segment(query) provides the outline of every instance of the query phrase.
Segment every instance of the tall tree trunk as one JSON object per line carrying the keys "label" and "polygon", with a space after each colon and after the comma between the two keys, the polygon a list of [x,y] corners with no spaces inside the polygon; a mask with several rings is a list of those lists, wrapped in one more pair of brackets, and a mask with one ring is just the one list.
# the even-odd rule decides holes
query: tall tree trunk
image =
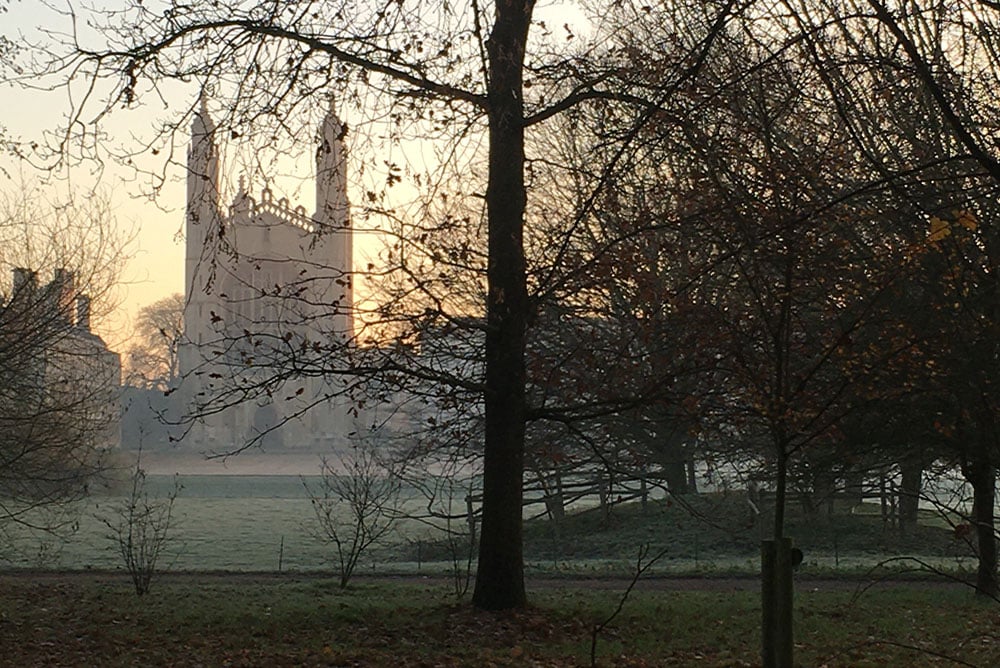
{"label": "tall tree trunk", "polygon": [[974,503],[973,508],[973,518],[975,525],[978,550],[978,565],[976,581],[977,595],[997,597],[1000,593],[997,574],[998,560],[998,549],[994,515],[996,470],[984,452],[978,451],[962,466],[963,475],[973,488]]}
{"label": "tall tree trunk", "polygon": [[683,495],[688,493],[688,474],[686,463],[680,453],[677,453],[676,459],[663,463],[663,469],[668,488],[671,494]]}
{"label": "tall tree trunk", "polygon": [[525,345],[529,306],[527,295],[523,232],[526,193],[524,180],[523,63],[533,4],[532,0],[501,0],[496,3],[496,19],[487,47],[489,62],[488,98],[489,104],[489,177],[487,189],[488,237],[485,427],[483,498],[478,567],[473,602],[477,607],[496,610],[525,606],[526,602],[523,571],[522,510],[526,404],[525,393]]}
{"label": "tall tree trunk", "polygon": [[[661,422],[656,435],[658,453],[657,458],[662,466],[664,477],[670,494],[682,495],[689,492],[687,462],[689,458],[687,453],[689,448],[681,430],[668,418]],[[637,432],[642,433],[638,428]]]}
{"label": "tall tree trunk", "polygon": [[923,462],[918,459],[911,459],[899,463],[901,478],[899,490],[899,527],[902,534],[916,530],[923,470]]}
{"label": "tall tree trunk", "polygon": [[788,466],[787,443],[783,440],[779,440],[777,448],[777,460],[773,533],[773,537],[777,542],[784,537],[785,512],[787,503],[787,470]]}
{"label": "tall tree trunk", "polygon": [[565,517],[565,506],[561,475],[559,469],[554,469],[550,479],[544,472],[540,471],[536,473],[539,485],[543,495],[543,500],[549,519],[554,525]]}
{"label": "tall tree trunk", "polygon": [[687,473],[687,478],[688,492],[692,494],[697,494],[698,492],[695,464],[693,459],[690,459],[685,462]]}
{"label": "tall tree trunk", "polygon": [[887,478],[884,470],[880,470],[879,477],[879,491],[881,518],[884,526],[887,526],[891,522],[891,517],[888,500],[889,494],[888,489]]}

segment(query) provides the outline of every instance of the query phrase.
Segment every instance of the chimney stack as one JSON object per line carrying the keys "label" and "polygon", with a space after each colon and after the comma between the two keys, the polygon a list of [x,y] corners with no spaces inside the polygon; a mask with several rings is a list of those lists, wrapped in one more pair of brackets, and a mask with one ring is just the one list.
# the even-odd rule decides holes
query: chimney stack
{"label": "chimney stack", "polygon": [[12,271],[12,296],[17,297],[23,294],[31,294],[37,287],[37,273],[26,268],[14,268]]}
{"label": "chimney stack", "polygon": [[73,324],[73,308],[75,281],[75,277],[73,272],[64,268],[56,268],[51,288],[58,316],[66,321],[70,324]]}
{"label": "chimney stack", "polygon": [[78,328],[88,332],[91,331],[90,317],[91,313],[91,300],[89,296],[85,295],[81,295],[76,298],[76,325]]}

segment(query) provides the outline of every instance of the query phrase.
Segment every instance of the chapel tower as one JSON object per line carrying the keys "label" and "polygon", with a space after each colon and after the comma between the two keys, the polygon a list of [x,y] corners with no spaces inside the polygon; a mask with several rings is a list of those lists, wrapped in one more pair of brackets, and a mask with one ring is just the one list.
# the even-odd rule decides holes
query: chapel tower
{"label": "chapel tower", "polygon": [[245,382],[256,388],[283,368],[289,377],[200,419],[185,436],[190,442],[213,451],[227,451],[253,440],[267,449],[329,447],[357,431],[355,409],[334,399],[342,390],[339,379],[321,376],[298,376],[288,368],[290,343],[302,346],[299,356],[311,349],[334,355],[353,343],[352,233],[347,195],[346,128],[331,105],[320,125],[316,158],[316,208],[313,214],[264,187],[255,198],[242,178],[231,205],[220,207],[219,184],[220,163],[214,125],[203,99],[192,121],[187,180],[184,342],[179,349],[185,399],[196,403],[210,401]]}
{"label": "chapel tower", "polygon": [[352,234],[347,193],[347,172],[345,140],[348,129],[335,112],[335,99],[331,96],[329,108],[320,126],[316,156],[316,212],[313,217],[317,227],[317,249],[324,257],[320,260],[327,262],[332,271],[331,280],[331,289],[327,298],[335,307],[336,331],[350,340],[353,336]]}
{"label": "chapel tower", "polygon": [[[198,346],[208,340],[210,315],[209,311],[211,283],[216,261],[215,253],[222,223],[219,204],[219,157],[215,139],[216,127],[209,114],[203,97],[192,121],[190,145],[187,158],[187,191],[185,225],[186,254],[185,259],[185,299],[184,320],[185,340]],[[182,376],[187,375],[197,363],[197,356],[191,346],[183,346],[180,361]]]}

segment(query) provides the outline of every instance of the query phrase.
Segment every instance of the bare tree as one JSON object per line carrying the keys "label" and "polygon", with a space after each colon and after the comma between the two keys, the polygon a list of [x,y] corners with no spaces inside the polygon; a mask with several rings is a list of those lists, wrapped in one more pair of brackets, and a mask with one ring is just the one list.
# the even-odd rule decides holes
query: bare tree
{"label": "bare tree", "polygon": [[138,313],[135,326],[135,342],[129,349],[125,358],[124,383],[138,387],[168,389],[176,384],[179,373],[179,348],[183,334],[184,295],[177,293],[143,307]]}
{"label": "bare tree", "polygon": [[[449,230],[476,230],[485,240],[485,290],[474,311],[485,349],[483,375],[469,379],[446,374],[417,374],[445,385],[481,393],[485,409],[482,522],[474,604],[488,609],[524,606],[521,503],[526,420],[525,359],[527,332],[538,306],[529,294],[529,273],[525,252],[525,225],[528,200],[525,133],[574,107],[611,96],[628,97],[628,82],[614,82],[621,65],[619,54],[604,54],[597,45],[576,47],[572,33],[562,43],[541,22],[533,23],[534,1],[496,2],[489,11],[477,4],[457,10],[408,1],[379,8],[353,2],[238,3],[191,4],[172,1],[163,12],[133,0],[108,21],[94,17],[106,42],[95,46],[74,41],[65,57],[52,62],[48,71],[75,86],[81,77],[114,90],[107,100],[85,95],[70,115],[103,117],[120,103],[130,107],[158,95],[167,79],[196,80],[224,100],[227,116],[220,124],[230,136],[247,136],[271,145],[288,135],[292,117],[324,91],[346,89],[361,109],[390,121],[385,129],[393,143],[409,135],[446,140],[443,159],[452,174],[475,182],[462,189],[469,209],[458,219],[433,222],[434,208],[420,207],[429,235],[447,234]],[[698,39],[672,62],[647,102],[638,101],[638,113],[619,122],[631,128],[619,140],[633,143],[659,104],[697,76],[710,48],[739,3],[720,2],[698,29]],[[330,363],[349,356],[320,346],[316,357],[287,355],[283,368],[295,374],[405,373],[409,370],[390,359],[352,365]],[[412,292],[433,304],[453,304],[428,261],[428,282],[419,279]],[[75,142],[78,125],[64,133],[60,148],[94,148],[102,159],[107,147]],[[371,212],[392,216],[377,188],[365,191]],[[403,170],[394,161],[381,159],[388,185],[400,182]],[[424,202],[444,199],[449,193],[433,176]],[[616,162],[613,148],[609,166],[593,185],[595,192],[604,188]],[[258,393],[272,395],[280,382],[257,383]],[[405,272],[416,267],[404,265],[399,252],[392,263]],[[485,147],[473,161],[463,157],[478,145]],[[230,396],[247,399],[249,383]],[[557,245],[551,259],[558,264],[565,256]],[[420,172],[410,179],[420,188],[426,182]],[[244,342],[251,347],[260,340],[250,335]],[[419,235],[402,237],[404,242],[421,241]],[[192,112],[196,104],[188,103],[180,111]],[[156,147],[174,149],[170,140]]]}
{"label": "bare tree", "polygon": [[0,522],[13,522],[36,529],[53,530],[65,525],[66,516],[58,512],[85,494],[106,469],[108,450],[118,446],[118,391],[120,380],[120,360],[92,330],[92,322],[114,304],[114,290],[125,255],[126,241],[117,230],[105,199],[94,197],[85,204],[69,203],[58,205],[21,190],[0,201],[0,268],[5,278],[0,296]]}
{"label": "bare tree", "polygon": [[318,489],[304,483],[312,504],[320,530],[320,537],[334,546],[337,560],[339,580],[342,588],[347,586],[363,554],[387,535],[400,515],[400,480],[381,464],[376,452],[368,447],[358,446],[336,458],[333,462],[324,459]]}
{"label": "bare tree", "polygon": [[[8,75],[8,71],[15,57],[17,45],[9,36],[0,33],[0,76],[6,79]],[[6,127],[0,122],[0,152],[13,152],[7,132]],[[9,10],[9,0],[0,0],[0,15],[6,14]],[[0,175],[9,176],[5,169],[0,166]]]}
{"label": "bare tree", "polygon": [[132,582],[137,596],[142,596],[149,592],[174,525],[173,507],[180,488],[179,482],[175,479],[173,487],[165,497],[152,496],[147,486],[146,472],[141,466],[141,448],[130,474],[127,493],[119,500],[113,503],[99,518],[109,531],[108,538],[116,549]]}

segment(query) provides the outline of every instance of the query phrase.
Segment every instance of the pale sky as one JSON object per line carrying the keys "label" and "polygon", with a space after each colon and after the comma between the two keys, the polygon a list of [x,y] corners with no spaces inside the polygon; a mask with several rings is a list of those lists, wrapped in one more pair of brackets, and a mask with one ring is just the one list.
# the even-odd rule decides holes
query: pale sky
{"label": "pale sky", "polygon": [[[168,171],[168,181],[155,202],[148,200],[149,184],[110,162],[98,179],[89,168],[60,173],[59,199],[64,199],[68,182],[75,191],[84,191],[96,184],[111,195],[120,227],[136,230],[130,260],[124,272],[121,305],[110,319],[96,325],[113,349],[124,351],[132,320],[140,308],[183,289],[184,243],[181,234],[184,217],[184,174],[180,165]],[[30,140],[63,123],[71,105],[67,91],[42,92],[28,90],[0,81],[0,123],[12,138]],[[0,15],[0,32],[17,41],[22,34],[31,40],[40,24],[56,30],[69,25],[65,18],[57,16],[39,0],[13,0],[7,13]],[[137,111],[116,112],[104,128],[111,131],[110,141],[125,146],[135,137],[150,136],[156,113],[147,108]],[[538,18],[552,24],[570,23],[577,30],[584,30],[582,17],[578,10],[560,1],[539,6]],[[314,206],[312,184],[291,178],[273,185],[276,197],[284,196],[312,211]],[[0,167],[8,171],[15,179],[0,176],[0,190],[7,192],[17,187],[17,179],[31,181],[37,177],[32,168],[0,154]],[[372,244],[355,239],[355,266],[360,266],[374,250]],[[300,162],[279,171],[310,179],[311,164]],[[181,105],[193,99],[194,89],[186,90],[176,83]],[[177,137],[178,158],[182,160],[186,148],[185,137]],[[159,112],[176,118],[179,108]],[[252,183],[252,194],[257,194],[264,184]],[[153,169],[162,168],[162,159],[149,165]],[[222,179],[235,180],[235,175],[229,174]],[[113,0],[102,0],[109,5],[117,5]]]}
{"label": "pale sky", "polygon": [[[132,319],[139,308],[183,289],[184,246],[177,234],[183,220],[183,182],[169,183],[156,204],[142,197],[142,185],[125,179],[125,171],[109,163],[99,179],[90,168],[60,172],[49,198],[55,201],[65,201],[69,192],[84,192],[95,186],[110,196],[119,228],[136,231],[130,250],[131,259],[122,276],[121,305],[108,321],[96,323],[98,330],[115,350],[124,351],[123,339],[128,336]],[[61,125],[71,106],[65,91],[44,92],[27,90],[0,81],[0,125],[5,126],[11,138],[32,141],[47,130]],[[56,16],[38,0],[14,0],[9,6],[8,14],[0,15],[0,32],[16,41],[21,33],[31,40],[36,34],[35,27],[41,24],[54,29],[68,24],[60,17]],[[6,192],[21,189],[20,182],[33,183],[48,176],[6,155],[0,155],[0,166],[10,173],[11,179],[0,175],[0,189]],[[142,118],[134,117],[116,128],[122,132],[116,139],[125,140],[130,132],[142,131]]]}

